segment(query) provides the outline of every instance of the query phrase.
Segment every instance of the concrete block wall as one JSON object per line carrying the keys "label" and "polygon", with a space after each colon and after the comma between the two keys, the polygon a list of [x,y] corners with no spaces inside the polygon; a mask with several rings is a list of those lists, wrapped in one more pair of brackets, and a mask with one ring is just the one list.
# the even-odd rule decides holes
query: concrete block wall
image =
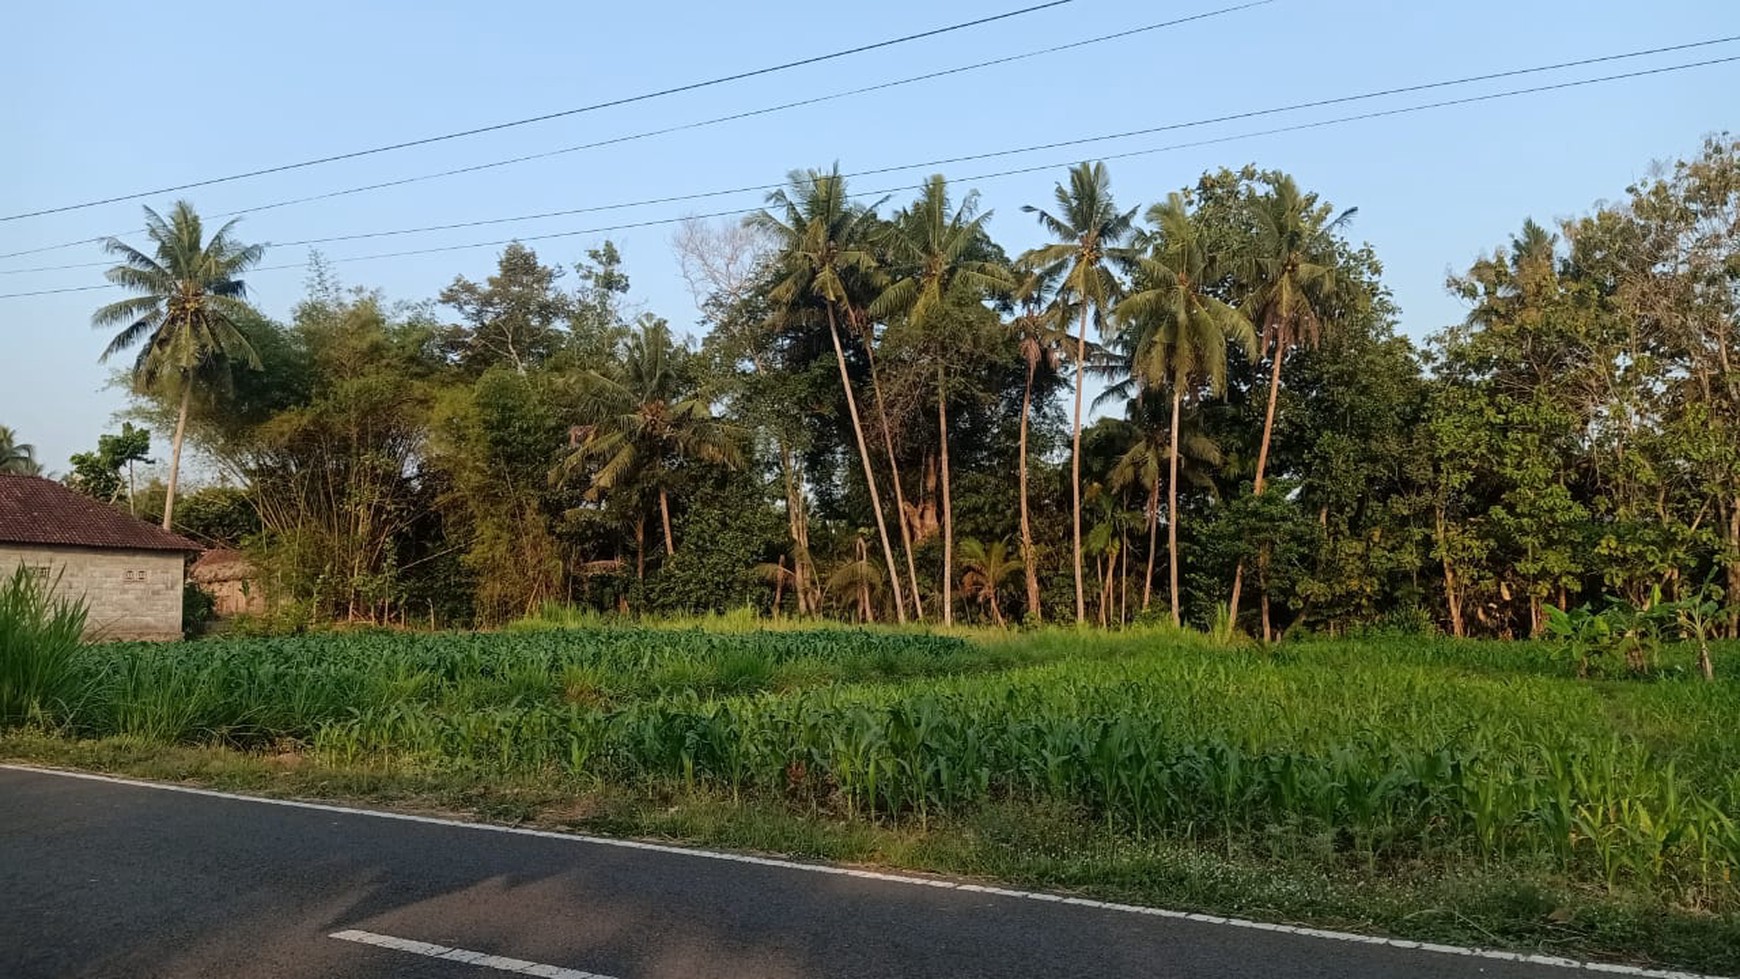
{"label": "concrete block wall", "polygon": [[0,573],[10,576],[21,563],[56,583],[56,595],[84,598],[88,607],[87,639],[173,640],[181,638],[184,556],[178,552],[8,545],[0,543]]}

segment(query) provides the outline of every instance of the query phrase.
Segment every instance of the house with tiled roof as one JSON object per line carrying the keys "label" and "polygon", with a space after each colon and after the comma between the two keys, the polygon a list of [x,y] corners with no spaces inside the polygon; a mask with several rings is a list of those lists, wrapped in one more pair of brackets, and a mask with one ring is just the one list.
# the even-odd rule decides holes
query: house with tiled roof
{"label": "house with tiled roof", "polygon": [[0,574],[15,574],[19,565],[53,585],[58,595],[83,599],[88,609],[87,638],[168,640],[181,638],[184,571],[188,557],[202,549],[193,542],[74,491],[54,481],[34,476],[0,474]]}

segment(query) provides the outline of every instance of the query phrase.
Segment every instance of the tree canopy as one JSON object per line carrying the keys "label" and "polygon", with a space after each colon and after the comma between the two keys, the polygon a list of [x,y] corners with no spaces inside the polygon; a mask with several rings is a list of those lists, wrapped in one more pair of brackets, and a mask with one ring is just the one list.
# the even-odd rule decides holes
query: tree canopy
{"label": "tree canopy", "polygon": [[[224,227],[207,238],[190,206],[150,223],[155,255],[115,243],[114,280],[139,292],[95,317],[120,329],[108,352],[136,347],[140,416],[176,424],[232,477],[258,518],[240,522],[282,606],[300,617],[492,624],[562,602],[630,613],[757,606],[779,614],[1000,624],[1049,618],[1115,625],[1155,615],[1201,626],[1229,616],[1254,635],[1396,627],[1513,637],[1541,632],[1552,609],[1620,604],[1636,608],[1740,588],[1740,143],[1713,138],[1701,153],[1627,189],[1623,200],[1551,226],[1528,220],[1447,283],[1469,312],[1419,343],[1405,339],[1375,251],[1351,238],[1349,216],[1278,171],[1220,170],[1133,208],[1114,203],[1105,165],[1075,167],[1035,216],[1050,243],[1010,258],[974,194],[934,177],[898,205],[856,200],[838,170],[796,171],[742,227],[690,224],[677,241],[702,320],[694,339],[652,314],[629,315],[627,259],[606,241],[566,267],[512,244],[482,282],[459,277],[431,303],[395,305],[366,289],[344,289],[323,265],[288,323],[245,307],[238,274],[260,257]],[[75,462],[74,483],[119,504],[122,468],[149,451],[122,432]],[[29,448],[0,428],[0,466],[28,468]],[[1084,402],[1090,376],[1105,384],[1094,410]]]}

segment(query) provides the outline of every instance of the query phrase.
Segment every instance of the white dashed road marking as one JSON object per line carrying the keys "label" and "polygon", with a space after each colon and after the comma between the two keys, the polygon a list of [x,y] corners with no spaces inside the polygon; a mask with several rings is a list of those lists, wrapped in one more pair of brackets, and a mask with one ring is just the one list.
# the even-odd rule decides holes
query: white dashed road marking
{"label": "white dashed road marking", "polygon": [[613,979],[609,976],[475,951],[451,947],[358,930],[347,930],[330,934],[329,938],[352,942],[505,972],[550,979]]}

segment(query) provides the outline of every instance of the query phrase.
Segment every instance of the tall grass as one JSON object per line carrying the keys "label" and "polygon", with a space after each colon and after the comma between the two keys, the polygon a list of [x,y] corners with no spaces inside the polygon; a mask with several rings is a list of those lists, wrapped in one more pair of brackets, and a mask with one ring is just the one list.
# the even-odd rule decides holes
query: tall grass
{"label": "tall grass", "polygon": [[896,636],[860,630],[752,634],[635,628],[502,634],[372,632],[204,641],[180,644],[121,643],[84,648],[69,663],[73,686],[85,693],[78,706],[61,711],[57,720],[82,735],[131,734],[172,741],[220,740],[243,745],[278,739],[312,739],[321,728],[343,719],[401,704],[442,714],[581,702],[609,709],[643,699],[671,696],[719,696],[842,683],[962,674],[1033,662],[1037,653],[1015,647],[974,646],[960,639],[937,636]]}
{"label": "tall grass", "polygon": [[[508,632],[532,632],[556,630],[588,630],[634,628],[658,631],[697,631],[728,634],[780,632],[801,632],[862,631],[863,627],[835,619],[786,615],[774,619],[757,608],[745,606],[720,612],[672,615],[668,614],[648,615],[599,611],[592,608],[547,602],[536,614],[514,621],[507,626]],[[1007,636],[1005,630],[987,626],[961,624],[944,629],[932,624],[910,623],[905,625],[883,624],[874,627],[880,635],[931,635],[942,634],[995,640]]]}
{"label": "tall grass", "polygon": [[288,740],[341,763],[381,763],[469,773],[549,774],[617,783],[678,781],[776,800],[840,818],[925,822],[1012,800],[1066,807],[1119,833],[1381,868],[1486,864],[1525,867],[1612,890],[1643,890],[1692,907],[1740,911],[1740,688],[1727,678],[1710,685],[1671,670],[1655,682],[1579,682],[1542,646],[1405,640],[1303,643],[1274,652],[1235,648],[1161,627],[1114,635],[1049,630],[993,642],[863,630],[751,632],[632,628],[547,629],[496,635],[379,633],[84,648],[65,666],[81,696],[52,698],[56,723],[73,732],[252,746]]}
{"label": "tall grass", "polygon": [[0,582],[0,724],[15,722],[46,710],[62,709],[78,687],[75,659],[87,619],[86,608],[81,600],[56,597],[52,583],[21,565]]}

